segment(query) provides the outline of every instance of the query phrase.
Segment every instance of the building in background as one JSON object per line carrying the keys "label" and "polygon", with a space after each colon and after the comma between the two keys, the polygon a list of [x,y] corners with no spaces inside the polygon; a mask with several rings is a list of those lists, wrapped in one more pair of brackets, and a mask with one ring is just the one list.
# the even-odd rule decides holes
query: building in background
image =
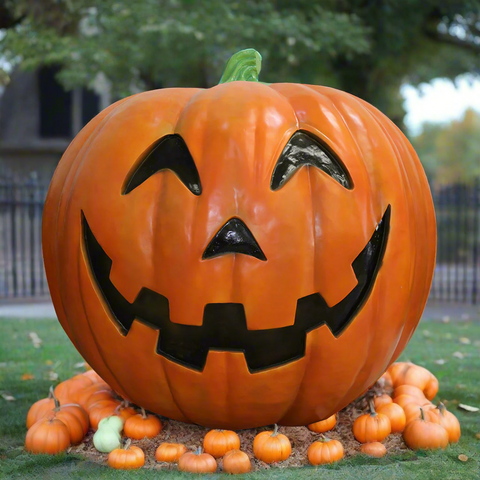
{"label": "building in background", "polygon": [[48,184],[63,153],[73,138],[87,122],[110,103],[108,89],[100,86],[100,94],[81,87],[67,92],[55,78],[58,68],[54,67],[44,67],[36,71],[28,72],[17,70],[12,74],[10,83],[6,86],[0,101],[0,174],[22,178],[34,177],[43,185]]}

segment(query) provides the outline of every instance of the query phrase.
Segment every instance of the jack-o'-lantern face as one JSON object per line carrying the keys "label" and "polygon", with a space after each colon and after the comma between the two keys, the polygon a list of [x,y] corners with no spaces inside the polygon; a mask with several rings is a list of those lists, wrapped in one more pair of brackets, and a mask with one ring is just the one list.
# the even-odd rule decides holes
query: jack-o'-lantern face
{"label": "jack-o'-lantern face", "polygon": [[113,105],[85,127],[66,152],[55,174],[45,207],[44,228],[45,262],[53,300],[62,325],[85,358],[118,392],[139,405],[169,417],[214,427],[245,428],[273,423],[307,424],[333,414],[367,388],[403,349],[419,319],[431,281],[435,249],[434,216],[426,180],[413,150],[399,131],[374,108],[347,94],[323,87],[234,81],[207,90],[167,89],[137,95]]}

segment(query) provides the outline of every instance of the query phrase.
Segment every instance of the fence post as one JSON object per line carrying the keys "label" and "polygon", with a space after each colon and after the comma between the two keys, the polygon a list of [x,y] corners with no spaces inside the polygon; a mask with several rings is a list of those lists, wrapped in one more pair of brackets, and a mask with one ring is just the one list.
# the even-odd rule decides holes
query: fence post
{"label": "fence post", "polygon": [[478,287],[478,271],[480,267],[478,263],[478,245],[480,242],[479,222],[480,212],[480,203],[479,199],[480,193],[480,178],[476,178],[474,183],[473,200],[473,238],[472,259],[473,267],[472,290],[472,303],[475,304],[477,303]]}

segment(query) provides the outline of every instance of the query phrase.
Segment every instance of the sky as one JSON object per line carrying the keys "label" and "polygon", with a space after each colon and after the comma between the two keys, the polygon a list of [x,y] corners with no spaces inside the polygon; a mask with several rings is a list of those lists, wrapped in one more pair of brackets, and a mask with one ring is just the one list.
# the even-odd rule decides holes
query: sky
{"label": "sky", "polygon": [[437,122],[446,122],[453,119],[458,119],[462,117],[466,109],[470,107],[480,112],[480,79],[475,79],[470,75],[463,75],[456,80],[456,87],[450,80],[440,79],[436,79],[428,84],[422,84],[418,89],[408,84],[402,87],[401,92],[405,100],[404,106],[407,112],[405,122],[410,132],[415,135],[421,132],[421,124],[426,121]]}

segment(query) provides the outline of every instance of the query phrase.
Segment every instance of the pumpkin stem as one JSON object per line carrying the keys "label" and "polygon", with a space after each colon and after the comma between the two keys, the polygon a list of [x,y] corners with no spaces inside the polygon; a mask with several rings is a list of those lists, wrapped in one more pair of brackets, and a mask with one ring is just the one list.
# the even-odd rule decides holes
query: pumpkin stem
{"label": "pumpkin stem", "polygon": [[278,435],[278,426],[276,423],[274,426],[274,430],[271,436],[274,437]]}
{"label": "pumpkin stem", "polygon": [[128,438],[124,446],[124,450],[128,450],[131,444],[131,440],[132,439]]}
{"label": "pumpkin stem", "polygon": [[425,421],[424,411],[422,407],[420,407],[420,419],[423,421]]}
{"label": "pumpkin stem", "polygon": [[261,70],[261,64],[262,58],[259,52],[251,48],[240,51],[233,55],[228,61],[219,83],[220,84],[235,81],[247,81],[258,82],[258,77]]}
{"label": "pumpkin stem", "polygon": [[446,411],[446,409],[445,405],[441,402],[439,402],[437,406],[437,407],[440,412],[441,416],[444,416]]}
{"label": "pumpkin stem", "polygon": [[202,453],[202,447],[198,447],[196,451],[195,450],[195,455],[201,455]]}
{"label": "pumpkin stem", "polygon": [[49,398],[53,398],[55,407],[54,408],[55,411],[58,411],[60,407],[60,403],[54,393],[53,385],[51,385],[49,391]]}
{"label": "pumpkin stem", "polygon": [[371,416],[375,416],[377,414],[376,412],[373,398],[369,400],[369,404],[370,414]]}
{"label": "pumpkin stem", "polygon": [[320,439],[316,441],[322,442],[320,443],[325,443],[330,441],[330,438],[326,437],[324,434],[320,434]]}
{"label": "pumpkin stem", "polygon": [[147,416],[144,408],[142,406],[141,408],[141,412],[143,419],[147,419]]}

